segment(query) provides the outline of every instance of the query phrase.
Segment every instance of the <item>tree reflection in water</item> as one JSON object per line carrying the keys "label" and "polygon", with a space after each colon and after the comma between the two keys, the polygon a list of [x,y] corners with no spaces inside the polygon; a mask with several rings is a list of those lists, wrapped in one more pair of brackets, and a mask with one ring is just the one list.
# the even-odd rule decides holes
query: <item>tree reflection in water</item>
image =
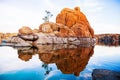
{"label": "tree reflection in water", "polygon": [[93,55],[94,51],[94,46],[84,45],[75,46],[77,45],[60,44],[55,44],[53,45],[37,45],[36,47],[28,48],[18,48],[18,56],[21,60],[28,61],[32,58],[32,55],[37,54],[39,55],[39,59],[43,62],[42,66],[46,71],[45,75],[48,75],[51,70],[52,72],[52,67],[49,67],[50,62],[51,63],[55,63],[58,69],[60,69],[62,73],[67,74],[73,74],[77,76],[79,76],[79,73],[84,70],[84,69],[88,63],[89,60],[92,55]]}
{"label": "tree reflection in water", "polygon": [[46,71],[45,75],[48,75],[49,73],[52,69],[52,67],[49,67],[49,65],[45,63],[43,63],[42,66]]}

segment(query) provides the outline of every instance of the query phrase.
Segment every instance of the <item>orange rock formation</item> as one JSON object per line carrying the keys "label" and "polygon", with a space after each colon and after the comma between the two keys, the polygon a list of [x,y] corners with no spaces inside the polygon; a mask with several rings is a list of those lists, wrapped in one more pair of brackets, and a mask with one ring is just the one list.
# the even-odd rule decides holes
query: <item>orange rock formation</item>
{"label": "orange rock formation", "polygon": [[47,22],[42,24],[39,26],[39,31],[45,33],[53,33],[57,36],[64,37],[75,36],[75,33],[70,29],[66,26],[62,24],[55,23],[51,22]]}
{"label": "orange rock formation", "polygon": [[58,14],[56,18],[56,23],[60,23],[65,25],[66,26],[67,26],[71,29],[73,30],[76,35],[76,36],[93,37],[94,35],[94,31],[91,27],[85,15],[81,12],[79,7],[75,7],[74,9],[65,8],[61,11],[62,12]]}

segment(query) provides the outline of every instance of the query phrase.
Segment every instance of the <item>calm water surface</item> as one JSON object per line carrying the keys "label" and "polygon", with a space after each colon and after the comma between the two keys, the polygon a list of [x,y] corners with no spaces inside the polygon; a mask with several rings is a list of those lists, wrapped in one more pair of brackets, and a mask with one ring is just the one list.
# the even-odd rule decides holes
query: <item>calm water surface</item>
{"label": "calm water surface", "polygon": [[40,45],[36,48],[32,48],[28,47],[22,48],[2,47],[0,47],[0,80],[91,80],[91,74],[94,68],[95,69],[106,69],[120,72],[120,48],[118,45],[117,47],[113,46],[112,47],[106,46],[101,46],[97,45],[93,47],[79,46],[79,47],[63,45],[59,46],[60,45],[46,45],[42,46]]}

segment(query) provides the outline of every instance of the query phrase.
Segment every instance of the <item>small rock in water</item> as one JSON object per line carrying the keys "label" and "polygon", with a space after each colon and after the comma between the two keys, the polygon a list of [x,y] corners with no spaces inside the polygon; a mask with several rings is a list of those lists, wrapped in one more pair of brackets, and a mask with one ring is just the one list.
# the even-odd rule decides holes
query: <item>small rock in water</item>
{"label": "small rock in water", "polygon": [[109,70],[101,69],[94,69],[92,73],[92,80],[120,80],[120,72],[117,72]]}

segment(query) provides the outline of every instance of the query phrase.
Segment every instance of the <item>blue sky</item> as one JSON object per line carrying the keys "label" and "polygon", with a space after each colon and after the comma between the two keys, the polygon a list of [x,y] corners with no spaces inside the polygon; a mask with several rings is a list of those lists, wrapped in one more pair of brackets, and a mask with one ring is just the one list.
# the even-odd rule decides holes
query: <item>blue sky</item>
{"label": "blue sky", "polygon": [[42,19],[45,15],[45,10],[48,10],[53,13],[54,16],[50,19],[50,21],[55,22],[56,15],[61,11],[61,9],[65,8],[66,7],[71,8],[75,8],[73,7],[79,6],[81,10],[86,16],[89,21],[90,24],[95,31],[96,34],[101,33],[120,33],[120,0],[0,0],[0,32],[17,32],[19,28],[20,28],[23,26],[28,26],[32,28],[32,29],[37,28],[38,28],[41,23],[43,23],[43,21]]}

